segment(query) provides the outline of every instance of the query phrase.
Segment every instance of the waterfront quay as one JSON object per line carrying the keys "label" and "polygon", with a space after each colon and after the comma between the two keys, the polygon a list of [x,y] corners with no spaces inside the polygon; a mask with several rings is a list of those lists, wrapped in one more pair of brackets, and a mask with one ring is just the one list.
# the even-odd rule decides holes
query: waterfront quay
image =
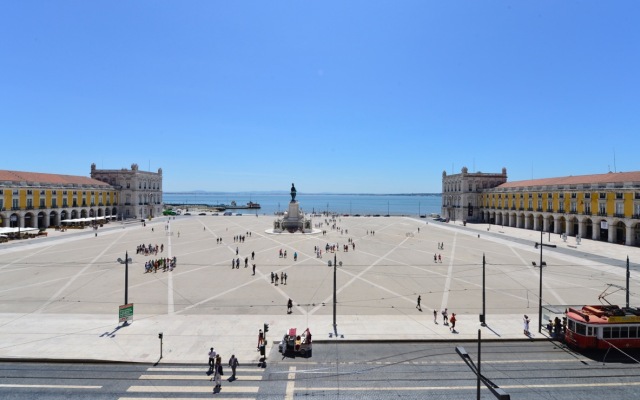
{"label": "waterfront quay", "polygon": [[[211,346],[227,358],[233,353],[243,362],[256,362],[260,356],[257,350],[258,330],[269,324],[267,353],[289,328],[310,329],[315,341],[448,341],[476,339],[480,328],[483,340],[547,340],[546,334],[537,332],[539,269],[532,264],[539,261],[541,251],[533,245],[540,240],[539,232],[481,224],[443,223],[425,219],[405,217],[314,217],[315,234],[269,234],[274,216],[195,216],[160,217],[144,223],[108,223],[96,233],[92,230],[49,231],[49,236],[7,243],[0,245],[0,359],[69,359],[150,362],[164,362],[187,363],[206,362],[206,353]],[[607,284],[625,285],[625,257],[631,258],[631,305],[638,305],[636,266],[640,250],[597,241],[563,241],[560,235],[544,234],[543,242],[558,247],[543,249],[543,305],[562,310],[563,305],[596,304]],[[128,266],[128,302],[134,304],[133,322],[125,326],[118,321],[118,312],[125,299],[125,270]],[[145,273],[145,262],[175,256],[177,263],[175,270]],[[454,332],[444,325],[440,311],[446,308],[458,318]],[[139,245],[163,246],[156,256],[136,252]],[[624,304],[624,290],[606,297],[613,304]],[[530,317],[532,337],[523,335],[523,315]],[[286,284],[271,282],[271,273],[287,274]],[[339,264],[335,272],[337,304],[334,324],[334,260]],[[483,305],[483,256],[485,260],[485,301]],[[486,327],[478,320],[485,307]],[[293,312],[287,313],[287,300],[293,301]],[[241,259],[239,268],[231,268],[232,260]],[[336,253],[326,252],[326,246],[336,245]],[[126,268],[123,263],[126,253],[131,259]],[[279,256],[280,250],[287,251],[287,258]],[[421,296],[421,310],[415,303]]]}

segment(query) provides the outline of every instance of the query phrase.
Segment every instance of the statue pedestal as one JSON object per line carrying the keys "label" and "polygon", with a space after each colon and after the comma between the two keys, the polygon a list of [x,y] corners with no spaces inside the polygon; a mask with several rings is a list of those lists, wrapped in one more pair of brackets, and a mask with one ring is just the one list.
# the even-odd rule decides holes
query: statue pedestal
{"label": "statue pedestal", "polygon": [[305,233],[310,233],[313,231],[310,219],[305,219],[304,214],[300,209],[298,201],[290,201],[288,211],[284,213],[283,219],[274,221],[274,232],[280,232],[287,231],[292,233],[298,231]]}

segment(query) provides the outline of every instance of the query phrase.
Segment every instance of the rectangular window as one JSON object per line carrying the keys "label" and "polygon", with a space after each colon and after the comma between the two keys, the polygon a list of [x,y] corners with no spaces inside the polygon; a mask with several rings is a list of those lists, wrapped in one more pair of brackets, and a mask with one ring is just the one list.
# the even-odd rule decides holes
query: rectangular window
{"label": "rectangular window", "polygon": [[57,200],[54,196],[54,198],[52,198],[52,207],[55,208],[57,207]]}
{"label": "rectangular window", "polygon": [[628,327],[624,326],[619,328],[620,330],[620,338],[628,338],[629,336],[629,332]]}
{"label": "rectangular window", "polygon": [[577,212],[577,203],[575,202],[571,202],[570,207],[571,207],[570,211],[573,212]]}
{"label": "rectangular window", "polygon": [[27,195],[33,195],[33,191],[31,190],[27,190]]}
{"label": "rectangular window", "polygon": [[590,199],[590,193],[585,193],[584,195],[585,199]]}
{"label": "rectangular window", "polygon": [[39,204],[41,208],[44,208],[45,206],[45,200],[44,198],[40,198],[40,204]]}
{"label": "rectangular window", "polygon": [[575,332],[575,321],[569,319],[568,322],[568,329],[573,332]]}
{"label": "rectangular window", "polygon": [[623,199],[623,193],[620,192],[616,192],[616,199],[620,200]]}
{"label": "rectangular window", "polygon": [[599,213],[602,214],[606,214],[606,203],[602,202],[600,202],[599,205]]}
{"label": "rectangular window", "polygon": [[616,209],[615,213],[619,215],[623,215],[624,213],[624,203],[622,202],[617,202],[615,205],[615,209]]}
{"label": "rectangular window", "polygon": [[4,208],[4,199],[0,198],[0,210],[3,210]]}
{"label": "rectangular window", "polygon": [[611,338],[611,327],[604,327],[603,330],[603,338],[606,339]]}
{"label": "rectangular window", "polygon": [[581,323],[576,323],[576,333],[580,335],[586,335],[586,325]]}
{"label": "rectangular window", "polygon": [[27,200],[27,207],[29,208],[33,208],[33,199],[29,198]]}
{"label": "rectangular window", "polygon": [[18,209],[19,207],[19,200],[15,198],[13,199],[13,203],[12,207],[15,209]]}
{"label": "rectangular window", "polygon": [[599,195],[599,199],[606,199],[606,192],[600,192]]}
{"label": "rectangular window", "polygon": [[577,197],[577,193],[573,192],[571,194],[571,198],[574,199],[578,198]]}

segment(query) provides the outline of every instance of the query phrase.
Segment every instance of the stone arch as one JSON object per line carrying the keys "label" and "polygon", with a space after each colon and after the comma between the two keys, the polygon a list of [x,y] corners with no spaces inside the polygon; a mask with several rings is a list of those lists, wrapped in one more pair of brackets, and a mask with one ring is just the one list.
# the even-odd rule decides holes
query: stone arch
{"label": "stone arch", "polygon": [[545,231],[546,232],[554,232],[555,225],[555,221],[554,220],[553,215],[548,215],[544,220],[547,225]]}
{"label": "stone arch", "polygon": [[529,215],[525,215],[525,229],[529,229],[530,230],[534,229],[534,215],[532,214],[527,214]]}
{"label": "stone arch", "polygon": [[73,209],[70,214],[71,218],[69,219],[77,219],[78,217],[78,211],[75,209]]}
{"label": "stone arch", "polygon": [[576,236],[579,231],[579,223],[577,217],[573,216],[571,216],[568,220],[566,226],[567,229],[566,232],[568,236]]}
{"label": "stone arch", "polygon": [[87,218],[87,216],[88,214],[86,209],[81,209],[80,214],[80,218]]}
{"label": "stone arch", "polygon": [[640,247],[640,222],[637,222],[631,226],[630,233],[631,237],[629,238],[628,239],[628,243],[631,245],[635,246]]}
{"label": "stone arch", "polygon": [[9,216],[9,227],[16,228],[20,226],[20,215],[16,213],[14,213]]}
{"label": "stone arch", "polygon": [[27,212],[24,216],[24,227],[27,228],[34,228],[36,223],[37,223],[37,220],[33,213],[29,212]]}
{"label": "stone arch", "polygon": [[38,213],[37,218],[37,227],[40,228],[47,228],[48,223],[46,216],[47,216],[45,212],[43,211],[42,211]]}
{"label": "stone arch", "polygon": [[618,221],[614,223],[612,229],[614,229],[614,237],[612,238],[614,243],[622,244],[626,244],[627,240],[626,233],[626,225],[622,220],[618,220]]}
{"label": "stone arch", "polygon": [[96,215],[96,213],[94,209],[92,208],[88,210],[90,211],[89,212],[88,217],[91,218],[95,217]]}
{"label": "stone arch", "polygon": [[[601,219],[596,221],[596,225],[594,228],[594,238],[595,240],[606,241],[608,240],[609,230],[609,224],[607,220],[605,219]],[[605,224],[602,223],[604,222]]]}
{"label": "stone arch", "polygon": [[97,215],[98,217],[102,217],[104,214],[103,215],[103,210],[102,208],[98,208],[97,211]]}
{"label": "stone arch", "polygon": [[53,225],[55,226],[60,225],[60,220],[57,218],[59,217],[57,212],[55,211],[51,211],[49,214],[49,225]]}

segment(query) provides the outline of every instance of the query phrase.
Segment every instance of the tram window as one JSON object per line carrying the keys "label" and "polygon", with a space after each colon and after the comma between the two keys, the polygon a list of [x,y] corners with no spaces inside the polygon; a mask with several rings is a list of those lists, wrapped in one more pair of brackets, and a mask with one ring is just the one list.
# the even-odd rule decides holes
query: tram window
{"label": "tram window", "polygon": [[611,330],[611,338],[620,338],[620,328],[618,327],[612,327]]}
{"label": "tram window", "polygon": [[611,334],[611,329],[613,328],[608,327],[604,327],[603,330],[603,338],[607,339],[612,337]]}
{"label": "tram window", "polygon": [[579,323],[577,323],[576,326],[576,333],[582,335],[586,335],[586,325]]}
{"label": "tram window", "polygon": [[593,327],[587,327],[587,336],[594,336],[594,332],[595,328]]}
{"label": "tram window", "polygon": [[629,336],[629,331],[628,327],[624,326],[626,327],[620,327],[620,338],[628,338]]}
{"label": "tram window", "polygon": [[629,338],[636,338],[638,337],[637,332],[637,327],[635,326],[630,326],[629,329]]}
{"label": "tram window", "polygon": [[568,329],[571,331],[575,332],[575,321],[572,320],[568,320]]}

